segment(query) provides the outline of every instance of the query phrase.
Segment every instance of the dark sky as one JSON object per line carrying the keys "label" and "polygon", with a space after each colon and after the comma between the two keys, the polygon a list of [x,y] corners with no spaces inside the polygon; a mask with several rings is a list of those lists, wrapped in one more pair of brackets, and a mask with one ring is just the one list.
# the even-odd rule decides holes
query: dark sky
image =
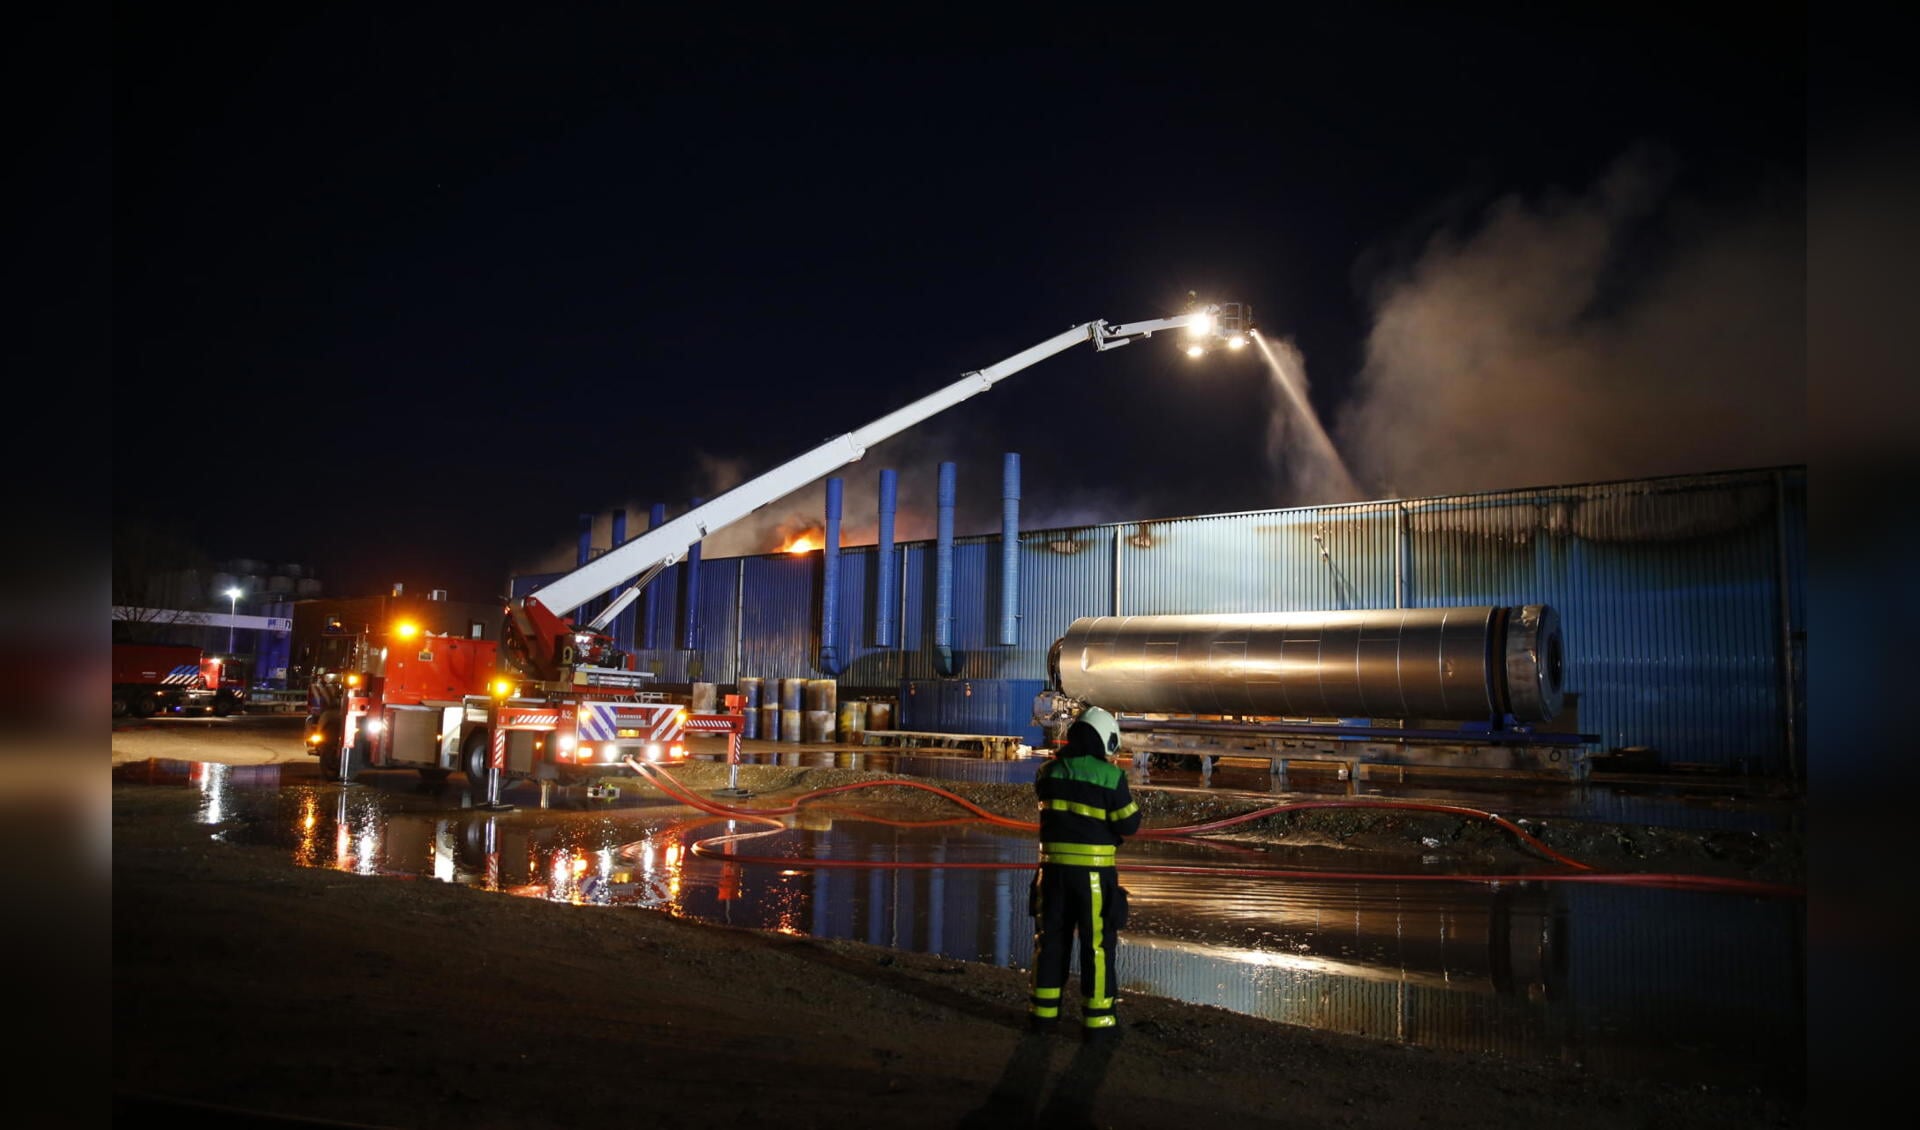
{"label": "dark sky", "polygon": [[[498,595],[506,576],[568,559],[581,512],[687,504],[1079,322],[1173,314],[1189,291],[1251,303],[1264,335],[1299,352],[1314,403],[1363,498],[1798,462],[1805,123],[1804,25],[1797,8],[1713,21],[1670,8],[1555,6],[1550,14],[1360,4],[1228,23],[1194,9],[1113,7],[1084,22],[1037,7],[1020,21],[828,26],[779,22],[733,7],[722,26],[672,22],[651,5],[577,11],[330,5],[203,9],[120,6],[114,26],[115,514],[173,524],[210,555],[308,564],[334,593],[446,587],[462,600]],[[1159,338],[1103,355],[1084,347],[1037,366],[847,468],[850,543],[871,537],[871,480],[882,465],[902,471],[904,509],[925,515],[937,461],[959,462],[964,534],[993,527],[1002,451],[1022,452],[1031,524],[1173,516],[1335,500],[1263,363],[1242,354],[1193,364]],[[152,483],[167,471],[199,485],[156,508]],[[758,528],[708,552],[770,549]]]}

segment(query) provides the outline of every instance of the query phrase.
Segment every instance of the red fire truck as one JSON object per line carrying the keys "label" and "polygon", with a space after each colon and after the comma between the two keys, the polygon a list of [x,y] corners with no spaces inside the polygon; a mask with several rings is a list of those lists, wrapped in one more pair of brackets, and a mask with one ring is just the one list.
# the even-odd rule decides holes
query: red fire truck
{"label": "red fire truck", "polygon": [[726,734],[742,728],[739,715],[693,715],[686,705],[638,687],[644,676],[632,672],[632,685],[613,690],[584,687],[570,694],[540,689],[498,665],[498,642],[424,633],[409,623],[398,623],[382,635],[362,635],[343,670],[325,672],[310,684],[306,740],[328,777],[351,776],[366,768],[413,768],[434,781],[460,770],[478,787],[486,784],[498,744],[503,779],[527,776],[557,780],[624,772],[625,758],[664,763],[685,760],[687,730]]}

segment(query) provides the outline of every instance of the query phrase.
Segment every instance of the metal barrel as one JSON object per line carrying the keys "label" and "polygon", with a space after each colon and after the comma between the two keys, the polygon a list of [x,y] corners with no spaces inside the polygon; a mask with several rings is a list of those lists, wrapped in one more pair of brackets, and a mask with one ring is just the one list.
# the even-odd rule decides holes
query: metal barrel
{"label": "metal barrel", "polygon": [[778,741],[781,736],[781,723],[782,709],[776,705],[760,706],[757,711],[759,719],[759,740]]}
{"label": "metal barrel", "polygon": [[837,683],[831,679],[811,679],[806,682],[804,709],[808,711],[825,711],[831,713],[836,709],[837,697]]}
{"label": "metal barrel", "polygon": [[757,709],[763,704],[764,678],[743,676],[736,680],[736,692],[743,697],[743,706],[750,711]]}
{"label": "metal barrel", "polygon": [[796,709],[787,709],[783,707],[780,712],[780,741],[800,742],[805,740],[804,734],[803,711]]}
{"label": "metal barrel", "polygon": [[691,686],[691,696],[690,709],[692,713],[710,714],[715,712],[717,700],[717,685],[709,682],[694,682]]}
{"label": "metal barrel", "polygon": [[866,730],[867,703],[859,700],[840,702],[837,711],[837,721],[841,740],[857,744],[860,740],[860,735]]}
{"label": "metal barrel", "polygon": [[761,707],[742,705],[743,716],[741,739],[746,740],[757,740],[760,736],[760,727]]}
{"label": "metal barrel", "polygon": [[892,729],[893,703],[881,701],[871,701],[866,704],[866,729],[883,731]]}
{"label": "metal barrel", "polygon": [[835,719],[834,712],[830,710],[809,710],[802,712],[805,741],[815,744],[823,744],[832,743],[835,739]]}
{"label": "metal barrel", "polygon": [[1565,659],[1558,617],[1548,605],[1511,608],[1485,606],[1423,609],[1080,618],[1072,622],[1059,644],[1055,681],[1064,693],[1083,702],[1125,712],[1275,717],[1488,720],[1510,714],[1521,723],[1550,721],[1562,706]]}
{"label": "metal barrel", "polygon": [[796,711],[804,709],[804,690],[807,680],[803,678],[781,678],[779,682],[779,706],[784,710],[792,710]]}

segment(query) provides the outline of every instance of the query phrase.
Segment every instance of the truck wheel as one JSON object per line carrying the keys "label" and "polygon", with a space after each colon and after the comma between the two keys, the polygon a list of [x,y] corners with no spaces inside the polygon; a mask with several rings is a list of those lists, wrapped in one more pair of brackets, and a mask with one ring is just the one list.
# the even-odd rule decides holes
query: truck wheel
{"label": "truck wheel", "polygon": [[125,716],[128,712],[128,705],[125,700],[116,698],[113,702],[112,712],[112,716],[116,718]]}
{"label": "truck wheel", "polygon": [[130,711],[134,716],[142,718],[150,717],[157,713],[159,706],[157,698],[150,694],[140,694],[133,699],[129,706]]}
{"label": "truck wheel", "polygon": [[485,788],[490,759],[486,730],[474,730],[463,742],[461,754],[461,764],[470,784],[477,789]]}

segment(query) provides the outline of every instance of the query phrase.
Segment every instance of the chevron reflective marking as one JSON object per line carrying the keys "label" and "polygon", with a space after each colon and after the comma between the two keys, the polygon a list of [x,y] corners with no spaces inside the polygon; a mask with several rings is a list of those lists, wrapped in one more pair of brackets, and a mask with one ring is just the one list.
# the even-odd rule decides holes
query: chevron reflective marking
{"label": "chevron reflective marking", "polygon": [[673,733],[679,708],[671,704],[653,705],[637,705],[621,703],[583,703],[581,707],[581,731],[583,736],[602,741],[639,738],[662,741]]}
{"label": "chevron reflective marking", "polygon": [[190,685],[199,683],[201,679],[201,671],[198,664],[177,666],[161,679],[162,685]]}

